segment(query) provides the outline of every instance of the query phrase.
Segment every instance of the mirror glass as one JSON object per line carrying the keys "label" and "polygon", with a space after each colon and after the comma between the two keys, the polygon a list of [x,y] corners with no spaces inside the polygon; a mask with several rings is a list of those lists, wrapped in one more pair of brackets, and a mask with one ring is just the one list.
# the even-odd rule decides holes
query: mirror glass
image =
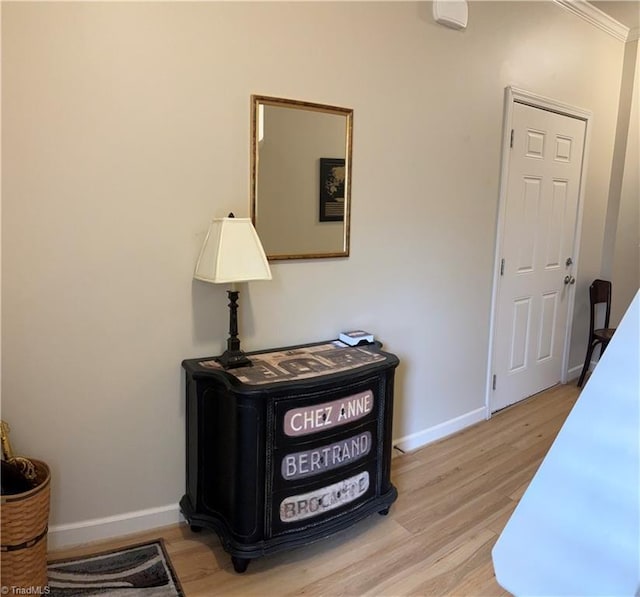
{"label": "mirror glass", "polygon": [[344,257],[349,255],[350,192],[352,119],[353,111],[349,109],[300,101],[253,95],[252,100],[252,146],[251,215],[269,260]]}

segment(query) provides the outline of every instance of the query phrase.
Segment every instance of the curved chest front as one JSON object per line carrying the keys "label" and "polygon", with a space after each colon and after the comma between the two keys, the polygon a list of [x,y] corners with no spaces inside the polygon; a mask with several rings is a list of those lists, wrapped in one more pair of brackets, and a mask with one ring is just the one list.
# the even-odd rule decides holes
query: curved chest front
{"label": "curved chest front", "polygon": [[[187,392],[187,440],[186,493],[179,504],[193,530],[208,526],[217,532],[225,549],[231,554],[236,570],[243,571],[251,558],[304,544],[330,535],[375,512],[385,513],[398,495],[390,480],[394,372],[398,362],[395,356],[381,351],[378,346],[336,349],[332,342],[329,360],[323,358],[316,363],[300,356],[300,350],[323,356],[316,345],[259,353],[254,360],[254,368],[269,365],[267,373],[258,369],[227,372],[202,359],[185,361]],[[279,361],[270,357],[274,355],[286,355]],[[285,379],[273,381],[280,371]],[[330,367],[334,361],[341,367]]]}

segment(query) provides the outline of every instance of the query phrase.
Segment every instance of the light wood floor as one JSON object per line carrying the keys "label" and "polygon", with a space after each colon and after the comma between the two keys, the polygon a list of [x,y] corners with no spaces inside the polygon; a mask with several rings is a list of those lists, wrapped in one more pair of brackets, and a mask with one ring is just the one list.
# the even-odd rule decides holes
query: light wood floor
{"label": "light wood floor", "polygon": [[491,558],[491,549],[578,397],[579,390],[573,385],[555,387],[495,415],[491,419],[417,451],[393,458],[392,478],[400,496],[387,517],[374,515],[336,536],[299,549],[253,560],[244,574],[236,574],[214,534],[205,531],[196,535],[185,525],[177,525],[120,539],[49,553],[50,559],[77,555],[163,537],[172,562],[187,596],[240,595],[279,596],[283,595],[372,596],[428,595],[441,596],[492,596],[509,595],[496,583]]}

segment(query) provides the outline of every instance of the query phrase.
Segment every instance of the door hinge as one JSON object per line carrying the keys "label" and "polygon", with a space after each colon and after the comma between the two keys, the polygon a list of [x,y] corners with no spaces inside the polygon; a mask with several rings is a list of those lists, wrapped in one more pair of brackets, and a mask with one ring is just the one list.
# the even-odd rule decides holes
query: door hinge
{"label": "door hinge", "polygon": [[497,380],[495,373],[493,376],[492,383],[492,389],[495,390],[496,390],[496,386]]}
{"label": "door hinge", "polygon": [[514,138],[514,129],[511,129],[510,138],[510,148],[513,148]]}
{"label": "door hinge", "polygon": [[505,259],[503,257],[501,260],[500,273],[500,275],[503,276],[504,274],[505,263]]}

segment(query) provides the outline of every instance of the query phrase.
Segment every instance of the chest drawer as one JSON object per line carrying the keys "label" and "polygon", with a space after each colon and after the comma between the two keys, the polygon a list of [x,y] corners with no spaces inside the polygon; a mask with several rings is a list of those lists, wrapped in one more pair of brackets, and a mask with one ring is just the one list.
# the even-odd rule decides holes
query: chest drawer
{"label": "chest drawer", "polygon": [[364,379],[358,383],[350,384],[324,391],[306,393],[275,400],[274,414],[275,442],[276,447],[288,447],[321,437],[328,437],[349,428],[373,422],[377,419],[384,390],[384,382],[379,378]]}
{"label": "chest drawer", "polygon": [[376,495],[377,479],[377,468],[374,460],[368,460],[357,466],[333,475],[325,475],[312,483],[285,490],[274,492],[271,508],[271,529],[274,536],[311,528],[342,516],[363,506]]}
{"label": "chest drawer", "polygon": [[295,485],[305,484],[321,476],[332,475],[378,455],[378,431],[376,423],[365,423],[361,425],[351,425],[337,433],[314,440],[285,447],[274,449],[273,485],[275,491]]}

